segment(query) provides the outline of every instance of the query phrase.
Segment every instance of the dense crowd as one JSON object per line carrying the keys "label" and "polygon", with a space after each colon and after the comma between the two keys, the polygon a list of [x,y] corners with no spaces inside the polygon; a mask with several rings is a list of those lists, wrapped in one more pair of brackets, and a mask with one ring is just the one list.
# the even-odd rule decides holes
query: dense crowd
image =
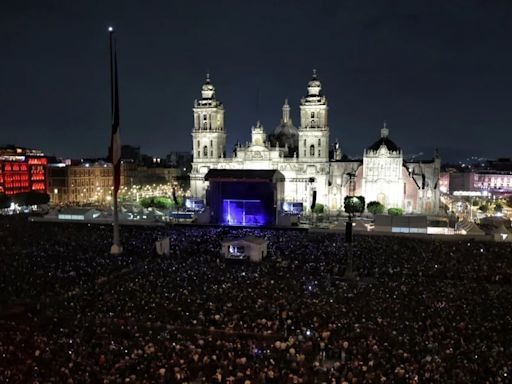
{"label": "dense crowd", "polygon": [[[512,374],[512,252],[511,245],[470,240],[445,241],[391,236],[356,236],[352,248],[357,279],[343,279],[348,252],[341,233],[274,230],[185,227],[122,227],[123,255],[110,256],[111,228],[107,226],[35,223],[17,217],[0,218],[0,383],[388,383],[508,383]],[[269,256],[259,264],[225,261],[219,253],[221,239],[250,235],[269,239]],[[156,256],[154,242],[165,235],[171,238],[171,256]]]}

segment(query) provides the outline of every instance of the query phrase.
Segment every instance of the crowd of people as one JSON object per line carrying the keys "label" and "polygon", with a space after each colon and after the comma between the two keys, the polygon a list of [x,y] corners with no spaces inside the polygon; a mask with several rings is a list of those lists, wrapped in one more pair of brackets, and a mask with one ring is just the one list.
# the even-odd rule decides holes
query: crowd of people
{"label": "crowd of people", "polygon": [[[21,218],[0,218],[0,250],[2,269],[0,276],[0,382],[5,383],[445,383],[508,383],[512,374],[512,254],[510,245],[469,239],[454,241],[387,236],[355,236],[352,248],[356,279],[344,279],[348,250],[341,233],[269,229],[246,229],[199,227],[122,227],[123,255],[110,256],[111,227],[98,225],[33,223]],[[269,240],[269,255],[260,263],[224,261],[219,251],[222,239],[252,235]],[[172,250],[170,256],[156,256],[154,242],[169,235]]]}

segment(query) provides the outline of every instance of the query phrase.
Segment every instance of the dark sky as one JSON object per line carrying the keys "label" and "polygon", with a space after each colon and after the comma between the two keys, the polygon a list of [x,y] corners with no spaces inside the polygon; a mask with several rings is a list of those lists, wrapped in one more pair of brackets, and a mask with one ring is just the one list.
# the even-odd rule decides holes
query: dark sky
{"label": "dark sky", "polygon": [[205,72],[210,71],[219,99],[226,105],[225,125],[228,132],[228,149],[238,139],[243,142],[250,139],[250,126],[259,118],[269,133],[279,122],[283,100],[289,98],[294,122],[298,124],[298,106],[313,68],[317,69],[329,102],[331,138],[340,140],[344,153],[361,157],[363,149],[377,139],[383,120],[387,120],[391,137],[408,154],[423,152],[426,159],[438,146],[445,161],[472,155],[490,157],[511,157],[512,149],[512,1],[485,0],[321,1],[282,0],[278,1],[169,1],[67,1],[1,1],[0,8],[0,144],[15,144],[43,149],[46,153],[79,158],[105,155],[110,134],[107,25],[114,24],[118,32],[122,143],[141,146],[144,153],[162,156],[172,150],[191,150],[192,101],[199,96]]}

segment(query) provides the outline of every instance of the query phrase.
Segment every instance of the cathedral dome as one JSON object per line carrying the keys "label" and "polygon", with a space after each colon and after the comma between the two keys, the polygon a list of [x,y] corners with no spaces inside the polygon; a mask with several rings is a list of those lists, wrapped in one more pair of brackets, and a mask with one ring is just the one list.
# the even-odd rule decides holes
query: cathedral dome
{"label": "cathedral dome", "polygon": [[282,147],[288,146],[289,147],[296,147],[298,141],[298,137],[299,133],[297,128],[289,121],[285,123],[283,121],[276,127],[273,133],[273,137],[279,142],[279,146]]}
{"label": "cathedral dome", "polygon": [[280,123],[275,129],[273,133],[269,138],[272,146],[278,146],[281,148],[288,148],[288,153],[285,153],[285,156],[293,156],[296,151],[298,147],[298,138],[299,134],[298,129],[294,126],[290,117],[290,108],[286,99],[282,109],[283,111],[283,115]]}
{"label": "cathedral dome", "polygon": [[388,150],[389,151],[399,151],[400,149],[393,141],[386,137],[381,137],[380,139],[371,145],[368,149],[370,150],[377,151],[380,147],[384,145]]}
{"label": "cathedral dome", "polygon": [[389,133],[389,129],[387,127],[386,122],[384,122],[384,126],[381,130],[381,138],[375,142],[369,147],[366,149],[374,151],[380,150],[378,149],[382,146],[384,146],[389,151],[394,151],[392,152],[400,151],[400,148],[388,137]]}

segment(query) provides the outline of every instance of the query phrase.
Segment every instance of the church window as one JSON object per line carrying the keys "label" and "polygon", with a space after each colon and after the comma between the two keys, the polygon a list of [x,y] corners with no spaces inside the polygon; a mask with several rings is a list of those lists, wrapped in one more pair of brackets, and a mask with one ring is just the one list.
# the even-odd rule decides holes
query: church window
{"label": "church window", "polygon": [[213,140],[210,140],[210,146],[213,147]]}
{"label": "church window", "polygon": [[311,120],[311,127],[313,127],[314,129],[315,125],[315,120]]}
{"label": "church window", "polygon": [[203,124],[203,128],[206,129],[207,129],[208,126],[206,120]]}
{"label": "church window", "polygon": [[198,150],[197,153],[197,157],[200,158],[200,150]]}
{"label": "church window", "polygon": [[205,146],[203,148],[203,155],[206,159],[208,156],[208,148],[209,147]]}
{"label": "church window", "polygon": [[318,149],[318,157],[321,157],[321,151],[322,150]]}
{"label": "church window", "polygon": [[197,147],[200,148],[200,142],[198,139],[197,143]]}
{"label": "church window", "polygon": [[310,147],[310,156],[313,157],[314,157],[315,153],[315,147],[316,146],[312,145]]}
{"label": "church window", "polygon": [[210,152],[210,157],[214,158],[213,157],[213,148]]}
{"label": "church window", "polygon": [[318,145],[320,148],[321,144],[321,139],[318,139]]}
{"label": "church window", "polygon": [[311,112],[311,119],[314,119],[315,117],[315,113],[313,112]]}
{"label": "church window", "polygon": [[207,115],[205,114],[203,114],[203,121],[207,121]]}
{"label": "church window", "polygon": [[305,138],[303,143],[305,144],[303,144],[305,148],[307,144],[306,140]]}

